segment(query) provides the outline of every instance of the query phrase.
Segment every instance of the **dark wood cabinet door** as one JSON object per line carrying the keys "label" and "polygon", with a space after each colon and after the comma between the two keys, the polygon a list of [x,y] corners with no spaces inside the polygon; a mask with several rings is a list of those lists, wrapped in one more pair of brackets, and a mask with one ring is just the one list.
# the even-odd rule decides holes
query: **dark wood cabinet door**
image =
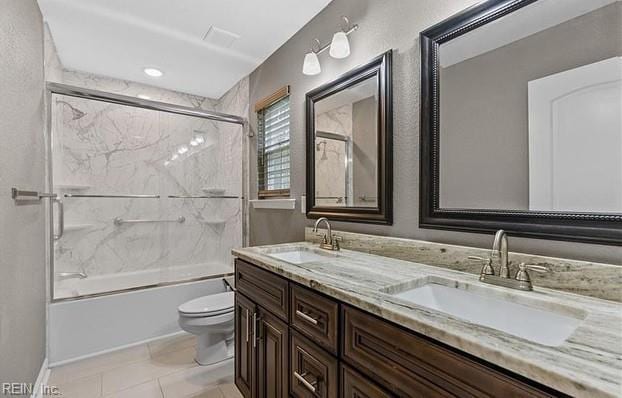
{"label": "dark wood cabinet door", "polygon": [[341,376],[341,398],[390,398],[393,396],[384,391],[369,380],[344,364],[342,364],[340,368]]}
{"label": "dark wood cabinet door", "polygon": [[256,381],[257,393],[258,398],[288,398],[288,349],[289,339],[288,326],[273,314],[259,307],[257,321],[257,340],[256,357],[257,355],[256,373],[257,377]]}
{"label": "dark wood cabinet door", "polygon": [[292,397],[299,398],[337,398],[338,394],[338,360],[295,331],[292,331],[290,352],[291,356],[290,371],[289,377],[291,389],[290,393]]}
{"label": "dark wood cabinet door", "polygon": [[256,307],[254,303],[239,293],[236,293],[235,300],[235,384],[245,398],[255,398],[253,383],[254,364],[255,360],[254,356],[252,329],[253,315],[256,311]]}

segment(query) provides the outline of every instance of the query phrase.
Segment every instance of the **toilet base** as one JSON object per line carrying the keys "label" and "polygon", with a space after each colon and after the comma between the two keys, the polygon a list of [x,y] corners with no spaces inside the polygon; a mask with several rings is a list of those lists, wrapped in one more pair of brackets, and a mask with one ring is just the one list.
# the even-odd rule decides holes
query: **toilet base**
{"label": "toilet base", "polygon": [[208,366],[225,360],[234,357],[234,340],[232,336],[226,336],[223,334],[209,333],[207,334],[197,336],[197,350],[195,360],[200,366]]}

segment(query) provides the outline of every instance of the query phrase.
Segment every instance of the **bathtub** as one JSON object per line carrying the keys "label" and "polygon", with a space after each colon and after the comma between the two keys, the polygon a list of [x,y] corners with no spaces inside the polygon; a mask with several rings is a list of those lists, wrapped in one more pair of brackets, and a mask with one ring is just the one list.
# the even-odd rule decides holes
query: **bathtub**
{"label": "bathtub", "polygon": [[[49,306],[48,319],[48,355],[50,366],[55,366],[128,347],[182,332],[178,324],[177,306],[194,298],[226,291],[222,276],[215,276],[210,279],[149,288],[106,295],[102,296],[52,302]],[[82,294],[93,294],[97,291],[106,291],[121,286],[121,281],[111,276],[62,281],[67,283],[61,287],[71,293]],[[137,275],[120,274],[117,278],[126,277],[138,278]],[[228,266],[223,274],[231,275],[232,267]],[[140,278],[141,285],[145,285],[145,279]],[[163,271],[155,271],[160,278]],[[122,288],[128,288],[127,279]],[[162,283],[162,277],[156,281]],[[188,275],[192,275],[189,268]]]}

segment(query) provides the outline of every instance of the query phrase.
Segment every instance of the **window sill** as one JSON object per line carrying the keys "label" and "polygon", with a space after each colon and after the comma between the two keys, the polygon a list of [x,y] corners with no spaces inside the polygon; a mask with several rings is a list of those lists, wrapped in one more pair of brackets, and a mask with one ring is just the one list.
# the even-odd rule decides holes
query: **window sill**
{"label": "window sill", "polygon": [[248,200],[254,209],[263,209],[286,210],[295,210],[296,199],[290,198],[283,198],[281,199],[260,199]]}

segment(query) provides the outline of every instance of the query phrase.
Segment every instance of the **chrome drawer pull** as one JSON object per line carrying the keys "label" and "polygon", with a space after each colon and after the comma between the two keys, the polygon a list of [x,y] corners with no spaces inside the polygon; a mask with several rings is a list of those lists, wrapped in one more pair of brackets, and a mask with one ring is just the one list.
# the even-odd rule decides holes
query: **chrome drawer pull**
{"label": "chrome drawer pull", "polygon": [[307,389],[313,393],[315,393],[316,389],[315,385],[317,384],[317,380],[312,383],[310,383],[303,377],[307,375],[307,373],[306,372],[301,375],[295,371],[294,370],[294,375],[298,381],[302,383]]}
{"label": "chrome drawer pull", "polygon": [[313,325],[317,325],[318,324],[318,320],[315,319],[299,310],[296,310],[296,315],[305,320],[313,324]]}

